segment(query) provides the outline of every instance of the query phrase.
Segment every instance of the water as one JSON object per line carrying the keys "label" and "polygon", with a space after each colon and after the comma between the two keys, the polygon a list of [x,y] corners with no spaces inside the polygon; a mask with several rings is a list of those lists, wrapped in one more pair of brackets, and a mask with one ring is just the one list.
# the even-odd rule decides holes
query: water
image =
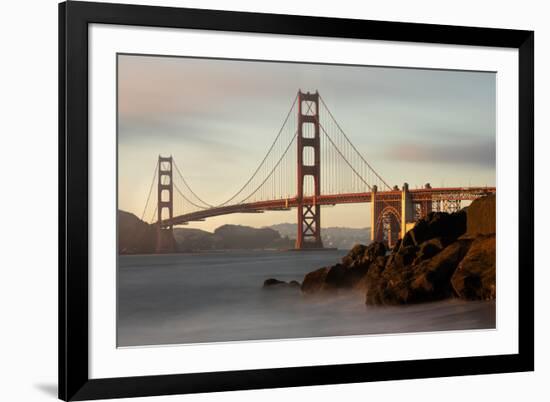
{"label": "water", "polygon": [[118,346],[127,346],[290,338],[427,331],[495,328],[495,302],[465,302],[456,300],[401,307],[381,307],[365,306],[363,294],[350,292],[330,297],[305,297],[296,289],[262,289],[263,281],[271,277],[286,281],[297,280],[301,282],[305,274],[317,268],[333,264],[343,256],[346,252],[333,250],[300,252],[288,251],[242,251],[198,254],[121,256],[119,260],[118,293]]}

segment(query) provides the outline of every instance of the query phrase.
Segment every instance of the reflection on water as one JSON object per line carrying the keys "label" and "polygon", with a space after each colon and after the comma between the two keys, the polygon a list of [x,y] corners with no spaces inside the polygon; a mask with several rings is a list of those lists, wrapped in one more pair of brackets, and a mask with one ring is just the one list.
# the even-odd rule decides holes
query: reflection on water
{"label": "reflection on water", "polygon": [[297,289],[262,289],[263,280],[272,277],[285,281],[296,280],[301,281],[306,273],[317,268],[332,264],[342,257],[346,252],[333,250],[304,252],[246,251],[201,254],[124,256],[119,257],[118,293],[118,346],[127,346],[267,339],[447,330],[495,328],[495,302],[464,302],[456,300],[401,307],[372,307],[364,305],[364,295],[351,293],[330,297],[303,297]]}

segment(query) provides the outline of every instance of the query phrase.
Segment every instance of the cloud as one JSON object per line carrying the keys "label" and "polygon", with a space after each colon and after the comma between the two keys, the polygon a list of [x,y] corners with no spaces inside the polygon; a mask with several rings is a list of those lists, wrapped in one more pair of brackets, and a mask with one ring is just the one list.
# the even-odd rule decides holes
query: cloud
{"label": "cloud", "polygon": [[[281,91],[280,82],[276,79],[268,79],[270,70],[280,73],[274,65],[254,62],[245,63],[228,60],[217,60],[185,58],[152,57],[119,55],[118,108],[119,116],[123,118],[140,118],[162,114],[171,114],[181,116],[211,115],[217,113],[231,114],[234,109],[243,107],[242,100],[253,104],[258,97],[268,98]],[[258,64],[263,64],[263,70]]]}
{"label": "cloud", "polygon": [[496,164],[496,145],[494,139],[477,139],[474,137],[466,136],[461,142],[455,141],[444,144],[430,143],[421,144],[410,142],[402,142],[394,144],[390,147],[385,156],[395,161],[422,163],[453,164],[458,165],[473,165],[481,167],[490,167],[494,168]]}

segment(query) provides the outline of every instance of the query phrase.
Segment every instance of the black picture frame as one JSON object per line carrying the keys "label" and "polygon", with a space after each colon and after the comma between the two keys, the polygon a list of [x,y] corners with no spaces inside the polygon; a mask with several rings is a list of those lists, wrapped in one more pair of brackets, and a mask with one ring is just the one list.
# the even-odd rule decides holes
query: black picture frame
{"label": "black picture frame", "polygon": [[[283,387],[511,372],[534,371],[534,32],[517,30],[297,16],[134,5],[111,4],[72,1],[59,4],[59,398],[65,400],[80,400],[161,395],[264,388]],[[88,174],[88,27],[91,23],[180,28],[222,31],[366,39],[514,48],[519,50],[519,237],[519,341],[517,354],[303,367],[97,379],[89,379],[88,320]]]}

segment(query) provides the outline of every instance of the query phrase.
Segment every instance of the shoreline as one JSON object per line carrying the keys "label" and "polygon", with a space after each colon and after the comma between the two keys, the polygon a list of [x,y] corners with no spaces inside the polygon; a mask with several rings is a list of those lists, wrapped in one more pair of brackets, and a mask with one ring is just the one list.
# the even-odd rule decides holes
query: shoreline
{"label": "shoreline", "polygon": [[252,252],[298,252],[296,253],[305,252],[323,252],[338,251],[345,252],[349,250],[327,247],[327,248],[296,249],[287,248],[283,249],[268,248],[254,249],[249,248],[235,249],[204,250],[164,253],[118,253],[116,257],[135,256],[154,256],[177,255],[191,255],[214,254],[228,254]]}

